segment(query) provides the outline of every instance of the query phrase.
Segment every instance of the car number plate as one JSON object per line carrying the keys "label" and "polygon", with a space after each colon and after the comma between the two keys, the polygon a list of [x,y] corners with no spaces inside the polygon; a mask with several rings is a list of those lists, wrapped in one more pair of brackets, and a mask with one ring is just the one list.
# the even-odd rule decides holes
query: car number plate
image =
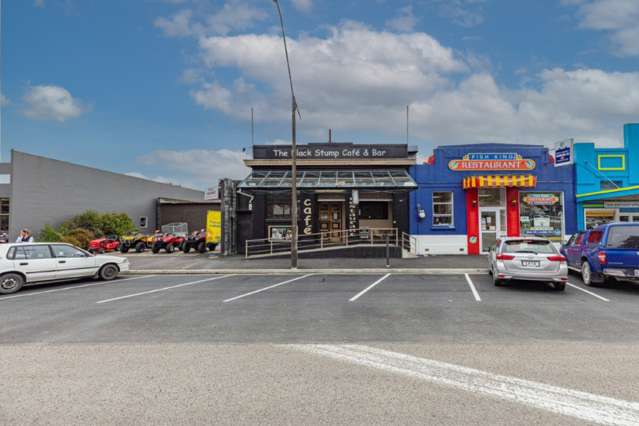
{"label": "car number plate", "polygon": [[538,260],[522,260],[521,262],[523,267],[535,268],[539,268],[540,266],[540,261]]}

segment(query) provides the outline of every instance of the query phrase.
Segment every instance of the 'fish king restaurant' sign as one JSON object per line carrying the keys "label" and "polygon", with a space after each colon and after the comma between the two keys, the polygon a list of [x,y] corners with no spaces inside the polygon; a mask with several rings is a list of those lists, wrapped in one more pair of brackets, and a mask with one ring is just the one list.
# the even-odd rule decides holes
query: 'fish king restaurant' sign
{"label": "'fish king restaurant' sign", "polygon": [[451,160],[448,165],[450,170],[463,172],[464,171],[528,171],[536,169],[536,162],[531,159],[524,159],[519,154],[513,153],[470,153],[465,155],[462,159]]}

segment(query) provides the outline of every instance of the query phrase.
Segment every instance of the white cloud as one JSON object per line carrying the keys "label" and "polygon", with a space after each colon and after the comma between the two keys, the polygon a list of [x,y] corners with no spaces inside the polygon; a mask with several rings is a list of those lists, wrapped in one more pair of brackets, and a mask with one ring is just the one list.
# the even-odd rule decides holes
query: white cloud
{"label": "white cloud", "polygon": [[[379,108],[386,110],[398,104],[405,104],[414,99],[415,93],[427,93],[449,84],[444,75],[464,71],[467,65],[453,55],[453,51],[440,45],[435,39],[423,33],[399,34],[373,31],[359,25],[347,24],[331,30],[328,38],[304,37],[289,40],[296,91],[305,121],[335,117],[334,126],[341,126],[343,113],[354,113],[361,108]],[[243,77],[227,88],[217,82],[204,85],[192,95],[200,105],[234,115],[239,111],[243,119],[246,106],[253,105],[259,119],[279,120],[289,117],[289,87],[283,60],[281,38],[270,35],[241,35],[232,37],[210,37],[199,40],[204,62],[209,68],[226,67],[238,68]],[[253,81],[269,88],[263,91],[251,89]],[[358,121],[367,122],[366,117],[360,117]]]}
{"label": "white cloud", "polygon": [[189,182],[186,186],[198,188],[206,188],[214,186],[219,179],[225,177],[236,179],[243,179],[248,175],[249,171],[242,161],[243,155],[241,151],[225,149],[208,150],[204,149],[182,150],[158,150],[137,159],[142,164],[148,166],[162,166],[167,173],[172,172],[176,176],[170,180],[174,182]]}
{"label": "white cloud", "polygon": [[34,5],[39,8],[43,8],[45,5],[45,0],[34,0]]}
{"label": "white cloud", "polygon": [[24,98],[26,106],[24,113],[27,116],[35,119],[63,121],[78,117],[88,109],[77,99],[73,98],[69,91],[62,87],[46,85],[30,86]]}
{"label": "white cloud", "polygon": [[313,0],[292,0],[294,7],[299,10],[303,12],[309,12],[312,10],[313,6]]}
{"label": "white cloud", "polygon": [[8,98],[1,94],[0,95],[0,107],[3,107],[9,105],[9,103],[10,103]]}
{"label": "white cloud", "polygon": [[408,5],[399,9],[397,16],[387,21],[386,25],[389,29],[401,32],[408,32],[413,31],[417,23],[417,19],[414,15],[412,5]]}
{"label": "white cloud", "polygon": [[[468,143],[483,141],[532,143],[547,143],[568,137],[614,144],[620,140],[622,123],[636,121],[639,112],[639,72],[608,72],[596,69],[548,69],[536,74],[527,72],[525,76],[528,89],[513,90],[499,85],[492,74],[491,68],[473,56],[459,54],[422,32],[396,33],[374,30],[353,21],[329,29],[323,37],[302,35],[289,38],[294,84],[303,119],[298,123],[301,141],[324,136],[327,127],[342,132],[380,133],[379,141],[403,137],[406,104],[411,104],[411,133],[413,140],[437,144]],[[197,38],[203,65],[192,80],[191,96],[199,106],[241,120],[247,120],[247,111],[254,106],[256,120],[282,124],[290,121],[290,95],[280,36],[273,34],[216,35]],[[231,70],[236,76],[234,80],[216,80],[219,69]],[[215,172],[219,177],[231,171]]]}
{"label": "white cloud", "polygon": [[154,23],[155,26],[163,30],[165,34],[170,37],[176,37],[189,36],[193,35],[192,22],[191,24],[192,10],[186,9],[175,14],[169,19],[161,17],[156,19]]}
{"label": "white cloud", "polygon": [[246,30],[250,28],[256,23],[267,18],[265,12],[242,0],[228,0],[223,6],[214,13],[195,13],[190,9],[186,9],[179,11],[169,18],[160,17],[155,20],[154,25],[164,31],[165,35],[172,37],[182,37],[191,36],[202,37],[207,35],[216,34],[226,35],[232,32]]}
{"label": "white cloud", "polygon": [[473,27],[479,25],[484,22],[483,5],[486,0],[434,0],[434,2],[439,4],[439,14],[447,18],[451,19],[454,23],[463,27]]}
{"label": "white cloud", "polygon": [[577,5],[580,19],[580,26],[583,28],[608,32],[616,54],[623,56],[635,56],[639,55],[639,26],[639,1],[635,0],[583,0],[579,1],[573,0],[570,1],[564,0],[564,4],[570,4]]}

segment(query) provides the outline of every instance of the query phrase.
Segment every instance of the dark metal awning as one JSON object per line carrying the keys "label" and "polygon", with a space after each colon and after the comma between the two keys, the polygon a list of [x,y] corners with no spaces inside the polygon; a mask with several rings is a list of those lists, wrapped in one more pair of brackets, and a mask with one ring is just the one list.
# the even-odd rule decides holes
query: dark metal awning
{"label": "dark metal awning", "polygon": [[[410,189],[418,187],[415,182],[405,169],[346,170],[297,170],[297,187],[301,189],[366,188],[401,188]],[[281,170],[254,170],[249,176],[240,183],[239,187],[243,189],[279,189],[291,187],[291,171]]]}

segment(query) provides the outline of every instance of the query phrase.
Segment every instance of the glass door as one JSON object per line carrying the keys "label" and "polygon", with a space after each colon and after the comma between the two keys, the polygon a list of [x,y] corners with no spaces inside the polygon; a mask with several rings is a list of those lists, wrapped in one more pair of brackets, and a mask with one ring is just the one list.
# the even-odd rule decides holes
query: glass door
{"label": "glass door", "polygon": [[480,243],[482,252],[487,253],[493,245],[494,246],[498,238],[502,236],[503,230],[505,216],[500,208],[480,208]]}
{"label": "glass door", "polygon": [[320,230],[326,239],[333,242],[338,242],[342,239],[343,219],[342,210],[343,212],[343,204],[326,204],[322,203],[319,207],[319,218]]}

